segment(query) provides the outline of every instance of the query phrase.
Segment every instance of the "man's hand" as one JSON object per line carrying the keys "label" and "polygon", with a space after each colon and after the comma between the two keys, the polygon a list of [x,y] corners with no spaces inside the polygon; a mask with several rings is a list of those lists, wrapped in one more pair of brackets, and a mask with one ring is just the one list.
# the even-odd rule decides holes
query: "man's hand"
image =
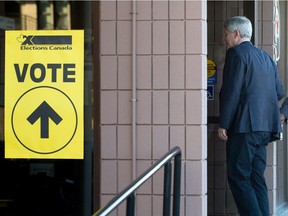
{"label": "man's hand", "polygon": [[281,113],[280,115],[280,119],[282,123],[284,123],[286,119],[285,115]]}
{"label": "man's hand", "polygon": [[218,131],[218,135],[221,140],[226,141],[228,140],[227,130],[223,128],[219,128]]}

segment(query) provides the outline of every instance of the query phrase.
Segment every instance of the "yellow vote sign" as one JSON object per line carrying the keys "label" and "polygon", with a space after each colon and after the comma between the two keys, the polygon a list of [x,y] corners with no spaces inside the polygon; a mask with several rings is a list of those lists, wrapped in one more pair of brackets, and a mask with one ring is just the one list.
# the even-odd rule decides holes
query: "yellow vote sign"
{"label": "yellow vote sign", "polygon": [[5,122],[4,130],[5,136],[5,158],[48,158],[83,159],[83,110],[84,92],[83,88],[84,76],[84,34],[83,30],[52,30],[44,31],[6,31],[5,36]]}

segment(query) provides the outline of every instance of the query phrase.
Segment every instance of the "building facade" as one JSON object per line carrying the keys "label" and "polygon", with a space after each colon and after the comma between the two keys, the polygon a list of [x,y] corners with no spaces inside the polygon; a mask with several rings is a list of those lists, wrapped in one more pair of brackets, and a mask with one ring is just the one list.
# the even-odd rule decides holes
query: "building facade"
{"label": "building facade", "polygon": [[[16,170],[28,170],[19,179],[32,175],[31,168],[36,165],[51,171],[50,177],[57,179],[63,178],[73,180],[73,187],[66,193],[78,195],[68,200],[72,203],[75,215],[90,215],[105,204],[140,175],[174,146],[180,146],[182,153],[181,200],[181,216],[198,215],[237,215],[237,211],[226,180],[225,143],[220,141],[217,136],[219,109],[218,99],[226,48],[223,42],[223,23],[226,18],[236,15],[245,15],[252,21],[254,30],[253,44],[267,51],[277,62],[282,80],[287,90],[287,12],[288,6],[286,1],[204,1],[196,0],[158,1],[152,0],[104,1],[39,1],[0,1],[0,41],[1,61],[4,65],[4,31],[11,28],[1,24],[8,20],[13,23],[11,27],[18,30],[37,29],[85,29],[85,35],[85,138],[83,142],[85,153],[84,160],[35,160],[19,161],[14,164]],[[270,215],[279,215],[287,210],[287,143],[286,126],[284,126],[284,140],[268,144],[268,164],[266,174],[269,189]],[[137,215],[162,215],[163,169],[137,191]],[[126,204],[122,204],[110,215],[124,215]],[[210,70],[210,61],[214,64],[213,75],[206,72]],[[1,64],[0,73],[4,78],[4,68]],[[5,85],[2,77],[0,84]],[[12,171],[8,176],[14,176]],[[0,159],[6,163],[7,159]]]}

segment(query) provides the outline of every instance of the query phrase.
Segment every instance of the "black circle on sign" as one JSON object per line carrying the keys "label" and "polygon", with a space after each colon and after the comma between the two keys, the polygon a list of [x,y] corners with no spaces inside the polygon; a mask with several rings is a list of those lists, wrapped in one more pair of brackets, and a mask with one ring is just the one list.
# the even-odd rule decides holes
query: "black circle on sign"
{"label": "black circle on sign", "polygon": [[[16,102],[13,108],[11,118],[11,123],[13,132],[15,136],[22,146],[26,148],[28,150],[35,153],[42,154],[52,154],[57,152],[61,150],[67,146],[71,141],[75,135],[77,128],[78,122],[78,118],[76,108],[74,104],[67,94],[60,90],[56,88],[49,86],[38,86],[40,87],[35,87],[23,93]],[[74,131],[71,137],[67,142],[67,143],[58,149],[54,151],[46,152],[40,152],[32,149],[26,146],[20,139],[17,135],[17,134],[14,128],[13,119],[15,109],[18,103],[25,95],[33,90],[38,89],[40,88],[49,88],[57,91],[61,93],[69,100],[73,107],[75,114],[76,118],[76,122]]]}

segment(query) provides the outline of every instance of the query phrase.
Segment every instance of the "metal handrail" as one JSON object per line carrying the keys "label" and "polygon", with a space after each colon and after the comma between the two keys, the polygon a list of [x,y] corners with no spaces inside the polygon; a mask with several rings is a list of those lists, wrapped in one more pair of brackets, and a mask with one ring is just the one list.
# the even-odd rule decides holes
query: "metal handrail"
{"label": "metal handrail", "polygon": [[163,215],[167,216],[170,215],[170,199],[171,177],[171,161],[174,157],[174,171],[173,194],[173,216],[179,216],[180,212],[180,193],[181,171],[181,149],[176,146],[167,153],[135,180],[117,195],[104,207],[95,212],[92,216],[105,216],[107,215],[124,201],[127,200],[127,204],[126,215],[135,215],[135,192],[137,188],[138,188],[151,177],[161,168],[165,165],[164,176],[164,190]]}

